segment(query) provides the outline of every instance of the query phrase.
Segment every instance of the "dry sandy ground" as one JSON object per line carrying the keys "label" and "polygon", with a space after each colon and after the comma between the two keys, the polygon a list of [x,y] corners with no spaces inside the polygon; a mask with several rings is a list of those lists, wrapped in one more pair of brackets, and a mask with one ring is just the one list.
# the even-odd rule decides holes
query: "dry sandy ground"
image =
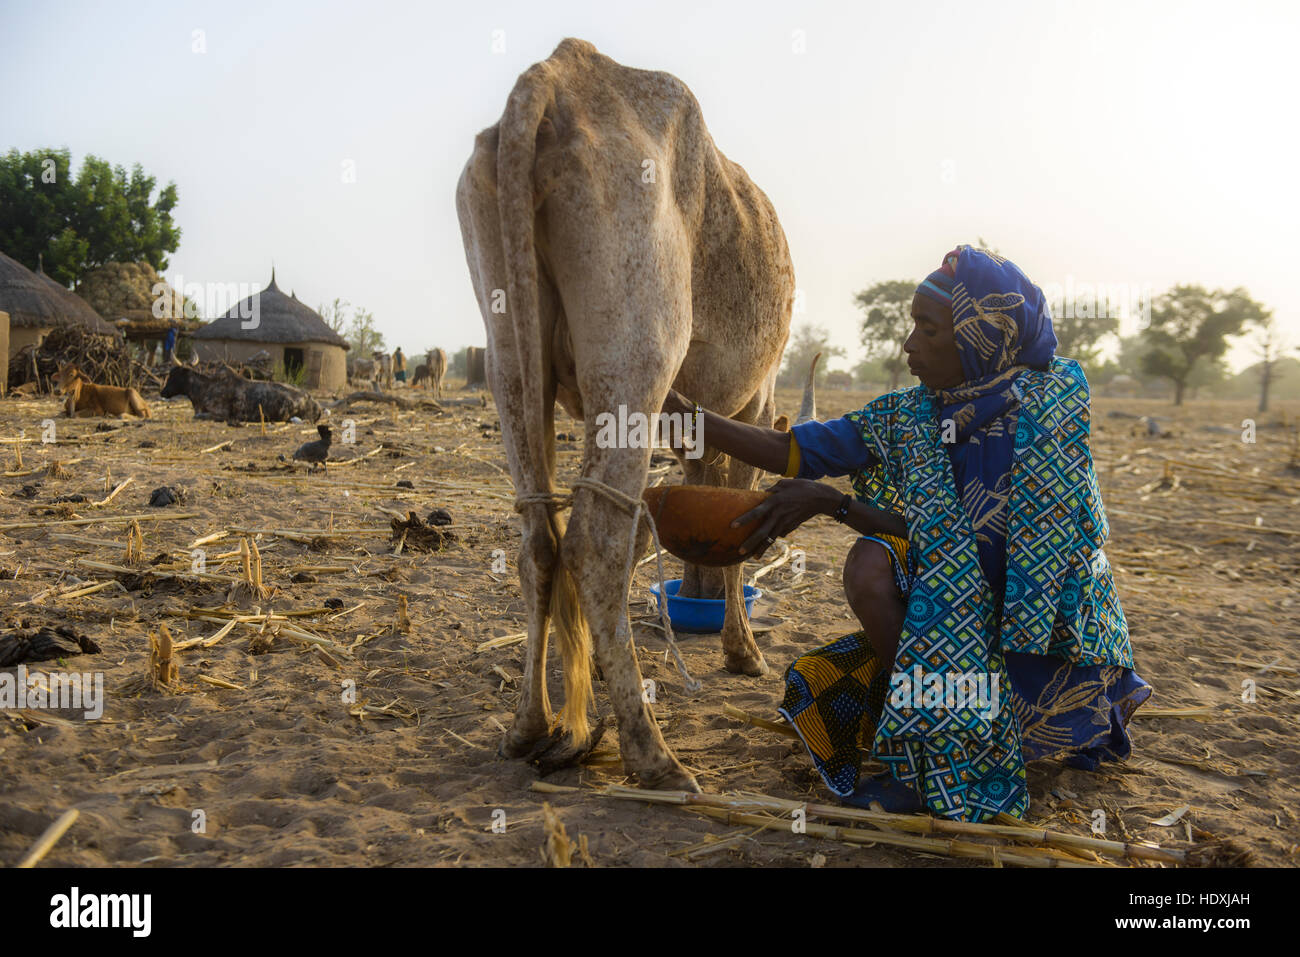
{"label": "dry sandy ground", "polygon": [[[478,646],[524,630],[513,554],[519,537],[492,406],[401,412],[357,406],[356,444],[335,446],[335,460],[381,451],[323,475],[288,470],[276,459],[315,435],[309,426],[242,427],[192,422],[190,404],[153,398],[156,418],[99,433],[96,420],[56,421],[58,444],[27,443],[19,469],[12,444],[0,452],[8,475],[0,481],[0,593],[8,622],[69,623],[100,642],[102,654],[65,659],[67,669],[103,672],[108,700],[101,721],[84,721],[76,712],[0,711],[0,863],[14,864],[59,813],[75,806],[82,816],[45,860],[53,865],[538,865],[546,838],[542,800],[549,800],[573,841],[585,838],[594,865],[949,866],[949,860],[886,847],[851,847],[805,836],[733,828],[683,811],[578,794],[541,795],[528,790],[537,772],[494,751],[516,701],[523,645]],[[1300,833],[1294,807],[1300,772],[1296,647],[1300,610],[1300,474],[1287,471],[1289,431],[1261,427],[1256,444],[1242,443],[1239,427],[1249,405],[1193,403],[1176,412],[1165,403],[1097,399],[1094,448],[1113,531],[1110,549],[1141,673],[1157,689],[1146,710],[1192,708],[1200,717],[1138,716],[1132,728],[1136,755],[1126,764],[1091,775],[1045,761],[1030,765],[1031,820],[1084,835],[1095,808],[1108,811],[1108,837],[1179,842],[1211,835],[1241,840],[1267,865],[1294,865]],[[821,518],[792,536],[808,557],[806,576],[796,583],[787,565],[764,577],[759,644],[773,670],[761,679],[726,674],[717,636],[686,636],[680,643],[704,690],[688,697],[655,629],[636,625],[642,671],[657,682],[657,714],[669,744],[709,791],[742,789],[819,802],[829,798],[798,743],[723,716],[724,702],[772,719],[789,660],[852,629],[839,572],[853,535]],[[226,602],[230,584],[125,577],[78,562],[122,563],[127,527],[105,519],[145,513],[144,557],[188,572],[192,542],[234,528],[255,529],[270,597],[241,607],[312,612],[293,621],[338,646],[328,657],[283,634],[255,655],[252,630],[239,625],[216,644],[180,652],[180,687],[174,694],[142,689],[152,632],[165,622],[178,641],[215,636],[221,625],[189,617]],[[428,511],[449,509],[457,539],[441,553],[394,555],[385,509]],[[57,405],[51,400],[0,402],[0,437],[38,437]],[[612,738],[588,765],[547,779],[583,787],[624,780]],[[239,577],[238,532],[206,545],[208,574]],[[1169,415],[1170,438],[1150,438],[1130,420],[1107,417],[1116,409]],[[870,395],[838,392],[820,397],[823,418],[863,405]],[[107,505],[48,506],[59,496],[81,493],[94,502],[128,476],[134,480]],[[147,509],[149,491],[165,483],[188,490],[184,505]],[[650,563],[635,575],[633,617],[645,618]],[[79,598],[50,592],[120,577],[126,582]],[[581,452],[562,442],[561,484],[573,477]],[[1150,823],[1186,803],[1192,808],[1175,828]],[[410,632],[394,630],[400,595],[409,600]],[[1259,420],[1296,422],[1300,402]],[[1155,488],[1169,462],[1177,488]],[[503,549],[510,567],[494,574],[495,549]],[[1244,680],[1255,681],[1255,702],[1241,700]],[[552,657],[552,699],[559,699],[558,663]],[[357,703],[343,700],[348,680],[355,682]],[[226,689],[200,680],[203,675],[239,686]],[[44,474],[59,459],[68,477]],[[290,581],[306,565],[315,581]]]}

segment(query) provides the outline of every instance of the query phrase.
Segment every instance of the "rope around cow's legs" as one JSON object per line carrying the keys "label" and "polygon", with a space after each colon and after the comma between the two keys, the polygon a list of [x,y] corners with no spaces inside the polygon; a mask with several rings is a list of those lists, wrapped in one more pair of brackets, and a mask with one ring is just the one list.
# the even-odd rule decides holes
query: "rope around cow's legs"
{"label": "rope around cow's legs", "polygon": [[[580,476],[573,481],[574,488],[586,488],[605,497],[633,516],[633,527],[625,567],[624,581],[630,582],[635,558],[636,527],[643,516],[649,528],[656,553],[659,584],[659,610],[668,648],[684,681],[687,692],[693,693],[701,689],[702,683],[691,676],[677,645],[668,614],[662,552],[655,522],[642,501],[596,479]],[[516,497],[514,509],[521,512],[526,506],[540,504],[549,508],[564,509],[573,505],[574,493],[532,493]],[[630,615],[624,606],[624,618],[628,626],[628,641],[631,642]]]}

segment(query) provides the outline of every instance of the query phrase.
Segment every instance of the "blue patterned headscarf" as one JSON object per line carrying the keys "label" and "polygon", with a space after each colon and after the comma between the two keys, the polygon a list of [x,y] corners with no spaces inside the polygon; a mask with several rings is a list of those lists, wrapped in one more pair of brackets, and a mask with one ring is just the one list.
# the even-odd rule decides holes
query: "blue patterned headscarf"
{"label": "blue patterned headscarf", "polygon": [[1014,263],[991,251],[963,245],[946,255],[940,267],[916,291],[937,300],[950,291],[954,336],[966,381],[952,389],[934,390],[940,404],[941,435],[947,419],[955,425],[956,441],[948,446],[956,483],[975,532],[981,566],[993,591],[1000,599],[1005,579],[1006,507],[1016,429],[1013,381],[1027,369],[1046,370],[1058,345],[1045,295]]}

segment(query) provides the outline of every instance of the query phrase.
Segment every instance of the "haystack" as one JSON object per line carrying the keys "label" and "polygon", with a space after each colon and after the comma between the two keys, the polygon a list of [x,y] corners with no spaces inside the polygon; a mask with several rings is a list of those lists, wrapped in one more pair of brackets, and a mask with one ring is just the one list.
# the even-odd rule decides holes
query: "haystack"
{"label": "haystack", "polygon": [[175,322],[182,336],[200,326],[192,304],[186,302],[180,294],[167,285],[148,262],[128,263],[110,262],[88,273],[77,286],[76,294],[86,301],[100,316],[120,329],[128,341],[145,343],[146,347],[165,338],[168,329]]}

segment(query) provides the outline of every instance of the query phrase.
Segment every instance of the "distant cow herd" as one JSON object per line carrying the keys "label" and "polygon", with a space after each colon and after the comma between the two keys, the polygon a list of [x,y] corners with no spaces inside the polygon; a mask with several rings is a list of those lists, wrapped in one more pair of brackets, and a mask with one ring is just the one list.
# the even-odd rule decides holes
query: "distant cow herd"
{"label": "distant cow herd", "polygon": [[[322,406],[304,391],[286,384],[247,377],[228,367],[207,371],[175,361],[161,388],[161,398],[189,397],[197,418],[233,422],[317,421],[323,414]],[[64,413],[71,417],[123,415],[151,418],[150,407],[136,389],[95,384],[76,364],[67,364],[53,378],[53,393],[64,397]],[[369,359],[348,360],[348,380],[352,385],[367,384],[374,392],[392,388],[397,380],[392,356],[378,351]],[[430,390],[436,398],[441,398],[448,362],[447,352],[440,348],[431,348],[415,369],[410,386]],[[485,387],[485,349],[470,347],[467,365],[472,380],[465,387]]]}
{"label": "distant cow herd", "polygon": [[[348,381],[354,385],[368,385],[372,391],[383,391],[394,388],[397,379],[406,371],[395,367],[394,356],[382,351],[374,351],[370,358],[349,358],[347,367]],[[431,348],[425,353],[424,361],[417,365],[409,384],[416,388],[426,388],[432,391],[435,397],[441,397],[444,378],[448,368],[448,355],[442,348]],[[470,373],[466,388],[481,388],[486,386],[485,378],[481,372],[477,381]],[[483,353],[484,349],[469,348],[468,353]],[[484,361],[479,357],[477,369],[482,370]]]}

